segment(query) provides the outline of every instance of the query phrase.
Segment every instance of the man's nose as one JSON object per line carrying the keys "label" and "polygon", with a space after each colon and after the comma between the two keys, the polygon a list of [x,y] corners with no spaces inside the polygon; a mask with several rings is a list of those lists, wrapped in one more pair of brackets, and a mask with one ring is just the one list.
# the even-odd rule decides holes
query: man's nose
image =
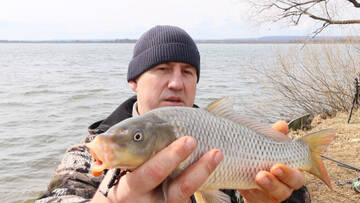
{"label": "man's nose", "polygon": [[176,71],[178,70],[174,71],[173,71],[169,80],[168,87],[170,89],[178,91],[183,89],[184,85],[183,77],[182,76],[181,71]]}

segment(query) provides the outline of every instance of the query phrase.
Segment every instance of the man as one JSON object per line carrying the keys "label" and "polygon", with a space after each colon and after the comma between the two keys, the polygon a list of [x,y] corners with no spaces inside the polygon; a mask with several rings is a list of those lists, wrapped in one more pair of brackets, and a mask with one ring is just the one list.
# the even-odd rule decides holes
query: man
{"label": "man", "polygon": [[[142,35],[135,45],[134,54],[128,69],[128,81],[132,90],[136,93],[136,97],[130,98],[123,103],[106,119],[95,123],[89,127],[90,134],[84,142],[89,142],[98,134],[104,132],[113,125],[129,117],[143,114],[153,109],[164,106],[194,106],[196,87],[200,77],[200,56],[196,45],[190,36],[183,30],[177,27],[169,26],[156,26]],[[100,191],[106,191],[109,182],[115,170],[110,170],[104,175],[97,178],[91,175],[89,170],[92,159],[88,150],[83,143],[76,145],[69,149],[58,167],[46,193],[39,202],[61,201],[76,202],[159,202],[163,197],[160,185],[167,176],[176,168],[179,163],[187,158],[196,147],[196,140],[191,137],[182,137],[172,143],[154,156],[134,171],[123,176],[115,186],[110,189],[106,198]],[[239,191],[245,202],[277,202],[285,200],[291,196],[295,202],[303,202],[308,197],[308,193],[303,189],[291,195],[294,190],[302,187],[304,183],[304,174],[298,170],[280,164],[272,167],[271,172],[261,171],[256,175],[256,182],[264,190],[245,190]],[[215,169],[223,158],[222,152],[216,148],[205,154],[195,163],[175,179],[168,184],[167,198],[168,202],[185,202],[194,201],[192,195]],[[237,191],[233,190],[222,191],[231,197],[232,203],[237,201]],[[296,198],[297,194],[301,198]]]}

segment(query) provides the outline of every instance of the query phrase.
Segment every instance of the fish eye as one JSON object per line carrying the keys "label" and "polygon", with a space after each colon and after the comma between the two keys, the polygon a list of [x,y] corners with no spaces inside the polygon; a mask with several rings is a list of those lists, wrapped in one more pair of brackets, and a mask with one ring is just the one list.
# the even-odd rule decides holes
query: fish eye
{"label": "fish eye", "polygon": [[139,129],[137,129],[133,131],[133,141],[138,142],[142,141],[143,139],[143,131]]}

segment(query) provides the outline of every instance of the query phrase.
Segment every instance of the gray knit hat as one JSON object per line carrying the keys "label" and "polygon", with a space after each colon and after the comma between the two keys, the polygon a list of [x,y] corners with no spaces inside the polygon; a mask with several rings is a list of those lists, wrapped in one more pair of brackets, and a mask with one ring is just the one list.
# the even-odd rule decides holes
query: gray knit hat
{"label": "gray knit hat", "polygon": [[197,72],[197,79],[199,82],[200,72],[200,56],[196,45],[192,38],[182,29],[178,27],[172,26],[157,26],[152,28],[141,36],[137,42],[135,46],[132,59],[129,64],[128,71],[127,80],[130,81],[135,79],[139,76],[146,71],[159,64],[167,62],[182,62],[187,63],[195,67]]}

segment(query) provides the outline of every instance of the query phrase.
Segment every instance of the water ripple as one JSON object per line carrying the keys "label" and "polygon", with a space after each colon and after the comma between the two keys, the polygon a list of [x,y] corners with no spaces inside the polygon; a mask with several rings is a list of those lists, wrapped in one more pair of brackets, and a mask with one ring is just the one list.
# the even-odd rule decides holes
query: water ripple
{"label": "water ripple", "polygon": [[[88,134],[87,128],[91,123],[105,118],[123,101],[134,94],[126,81],[127,66],[131,57],[134,44],[68,44],[10,44],[1,44],[0,55],[0,62],[2,69],[0,76],[0,123],[2,127],[0,131],[0,139],[2,166],[0,170],[0,180],[6,181],[6,185],[0,183],[0,197],[3,202],[22,202],[33,199],[39,195],[41,191],[45,190],[54,171],[65,150],[73,144],[85,138]],[[254,71],[250,68],[271,59],[273,52],[271,46],[250,45],[200,44],[199,49],[202,54],[202,75],[198,86],[196,102],[199,106],[204,107],[213,101],[224,96],[230,96],[235,102],[234,108],[241,112],[247,112],[265,95],[263,87],[253,79]],[[254,54],[261,56],[259,60],[255,59]]]}

